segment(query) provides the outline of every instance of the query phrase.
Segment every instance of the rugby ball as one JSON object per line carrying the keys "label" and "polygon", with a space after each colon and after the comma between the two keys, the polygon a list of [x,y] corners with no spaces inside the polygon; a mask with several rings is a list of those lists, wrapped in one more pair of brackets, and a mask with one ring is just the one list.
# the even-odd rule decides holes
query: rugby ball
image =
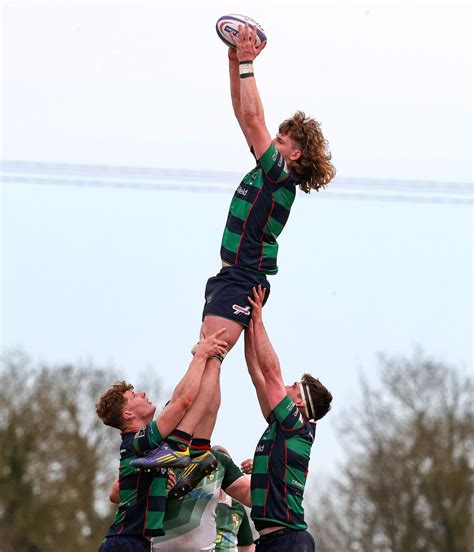
{"label": "rugby ball", "polygon": [[262,27],[254,20],[246,16],[238,14],[229,14],[231,15],[226,15],[219,18],[216,24],[216,31],[219,37],[227,46],[235,48],[235,45],[232,39],[231,34],[238,36],[238,28],[240,24],[243,28],[247,22],[251,30],[257,27],[256,42],[257,47],[267,39]]}

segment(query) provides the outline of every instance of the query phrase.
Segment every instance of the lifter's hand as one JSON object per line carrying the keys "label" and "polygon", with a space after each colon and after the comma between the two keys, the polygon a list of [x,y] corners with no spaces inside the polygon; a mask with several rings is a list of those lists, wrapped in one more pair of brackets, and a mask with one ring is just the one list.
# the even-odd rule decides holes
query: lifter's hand
{"label": "lifter's hand", "polygon": [[226,328],[222,328],[207,338],[202,332],[201,334],[199,343],[195,351],[195,357],[199,357],[210,358],[216,355],[223,356],[227,353],[228,347],[228,343],[225,341],[218,338],[226,331]]}
{"label": "lifter's hand", "polygon": [[251,32],[248,22],[243,28],[240,24],[238,28],[239,32],[237,36],[230,34],[236,46],[236,53],[238,61],[253,61],[266,46],[266,41],[262,42],[257,48],[256,43],[257,28],[255,25]]}
{"label": "lifter's hand", "polygon": [[253,322],[255,322],[262,319],[262,313],[263,303],[265,296],[266,289],[259,285],[252,288],[253,294],[253,298],[247,297],[248,300],[252,307],[252,315],[251,317]]}
{"label": "lifter's hand", "polygon": [[176,476],[175,472],[171,469],[169,469],[168,472],[167,491],[170,491],[176,484]]}
{"label": "lifter's hand", "polygon": [[249,475],[253,474],[252,473],[253,463],[253,459],[247,459],[241,462],[241,470],[244,474]]}

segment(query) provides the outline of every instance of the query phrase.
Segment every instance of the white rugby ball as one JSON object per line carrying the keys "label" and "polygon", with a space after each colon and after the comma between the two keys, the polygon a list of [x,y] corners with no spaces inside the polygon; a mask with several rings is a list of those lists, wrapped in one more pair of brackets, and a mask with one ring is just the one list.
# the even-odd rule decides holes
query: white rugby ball
{"label": "white rugby ball", "polygon": [[231,34],[237,36],[239,31],[237,30],[240,24],[243,28],[247,22],[252,32],[255,26],[257,28],[256,41],[256,46],[258,46],[267,39],[262,27],[254,20],[244,15],[236,14],[229,14],[231,15],[226,15],[219,18],[216,24],[216,32],[221,39],[227,46],[235,48],[235,44],[232,39]]}

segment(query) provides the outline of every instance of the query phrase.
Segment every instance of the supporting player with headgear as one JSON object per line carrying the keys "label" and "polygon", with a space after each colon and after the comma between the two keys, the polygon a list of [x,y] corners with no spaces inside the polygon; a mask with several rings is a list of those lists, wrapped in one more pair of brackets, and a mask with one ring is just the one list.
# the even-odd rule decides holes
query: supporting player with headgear
{"label": "supporting player with headgear", "polygon": [[264,552],[288,550],[314,551],[314,540],[308,532],[304,517],[303,498],[311,450],[315,437],[316,422],[330,410],[332,395],[320,381],[305,373],[301,379],[289,386],[284,385],[278,357],[273,348],[263,323],[262,312],[265,290],[258,286],[249,299],[252,306],[252,321],[245,335],[245,353],[248,369],[255,388],[262,412],[269,425],[257,445],[254,458],[251,483],[252,503],[251,516],[260,535],[256,543],[256,552]]}

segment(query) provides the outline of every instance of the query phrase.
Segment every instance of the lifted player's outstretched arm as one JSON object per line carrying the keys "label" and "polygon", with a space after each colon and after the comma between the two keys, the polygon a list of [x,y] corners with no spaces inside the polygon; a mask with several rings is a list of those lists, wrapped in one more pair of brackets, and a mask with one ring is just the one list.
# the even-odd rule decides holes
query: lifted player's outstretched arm
{"label": "lifted player's outstretched arm", "polygon": [[[231,92],[234,111],[248,143],[253,147],[256,158],[259,159],[271,144],[271,137],[265,123],[264,111],[253,73],[252,63],[266,45],[266,41],[256,48],[256,26],[251,32],[247,23],[245,27],[239,26],[239,33],[237,37],[232,35],[236,47],[235,54],[237,62],[233,61],[234,56],[229,51],[231,86]],[[240,62],[249,62],[250,65],[242,65],[243,76],[240,72]]]}
{"label": "lifted player's outstretched arm", "polygon": [[247,133],[243,118],[240,99],[240,85],[239,62],[235,48],[228,48],[229,67],[230,87],[233,110],[240,127],[244,135],[248,145],[251,146],[250,138]]}
{"label": "lifted player's outstretched arm", "polygon": [[252,322],[254,339],[256,356],[265,382],[266,395],[270,411],[276,407],[287,394],[283,381],[278,356],[274,350],[266,331],[263,321],[262,314],[263,302],[266,290],[259,286],[253,289],[253,298],[247,298],[252,306]]}

